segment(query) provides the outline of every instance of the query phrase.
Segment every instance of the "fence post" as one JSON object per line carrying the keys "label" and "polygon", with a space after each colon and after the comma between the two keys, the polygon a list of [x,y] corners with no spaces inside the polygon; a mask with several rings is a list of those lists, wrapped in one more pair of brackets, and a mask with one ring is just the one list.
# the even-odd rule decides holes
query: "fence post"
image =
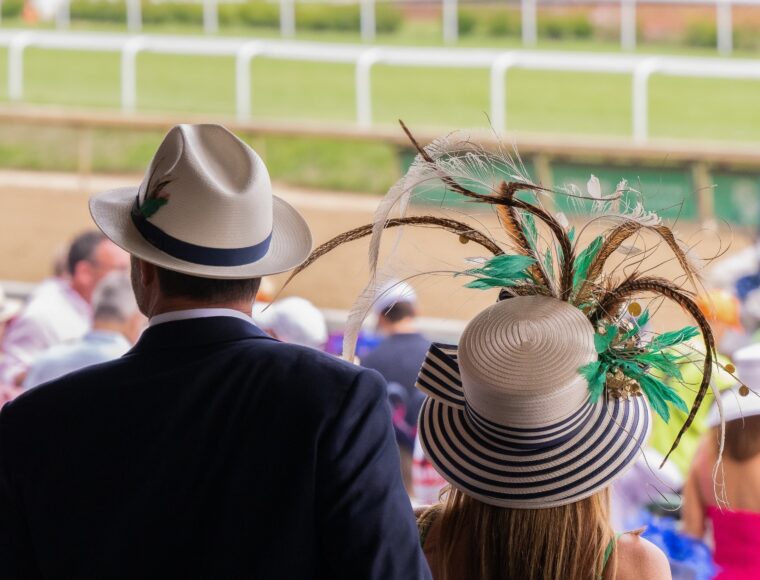
{"label": "fence post", "polygon": [[357,122],[359,127],[363,129],[369,129],[372,125],[371,79],[370,74],[372,66],[380,61],[381,55],[379,49],[373,48],[362,51],[357,59],[356,68],[356,94]]}
{"label": "fence post", "polygon": [[455,44],[458,40],[458,5],[457,0],[442,0],[442,17],[443,39],[445,44]]}
{"label": "fence post", "polygon": [[296,25],[295,20],[295,0],[280,0],[280,28],[281,36],[286,37],[293,37],[295,34]]}
{"label": "fence post", "polygon": [[733,47],[733,35],[732,12],[732,6],[729,0],[717,0],[716,5],[717,48],[720,53],[724,55],[731,54]]}
{"label": "fence post", "polygon": [[636,0],[621,0],[620,13],[621,46],[622,50],[631,51],[636,48],[637,38],[637,27]]}
{"label": "fence post", "polygon": [[632,105],[633,135],[634,141],[640,144],[645,143],[648,139],[648,84],[650,77],[657,69],[659,65],[659,61],[655,58],[651,58],[641,61],[634,70],[632,87],[633,93]]}
{"label": "fence post", "polygon": [[363,42],[372,42],[375,40],[376,34],[375,0],[360,0],[360,19],[361,37]]}
{"label": "fence post", "polygon": [[521,16],[522,38],[523,45],[528,46],[534,46],[537,42],[537,23],[536,4],[537,0],[521,0]]}
{"label": "fence post", "polygon": [[68,29],[70,25],[70,12],[71,8],[70,4],[70,0],[61,0],[60,4],[56,13],[56,25],[58,29]]}
{"label": "fence post", "polygon": [[121,60],[121,103],[123,112],[134,112],[137,107],[137,91],[136,64],[137,56],[144,45],[144,40],[140,37],[133,37],[126,41],[122,47]]}
{"label": "fence post", "polygon": [[9,44],[8,51],[8,87],[9,97],[11,101],[21,101],[23,97],[23,61],[24,51],[27,46],[31,44],[33,37],[31,33],[22,32],[13,36]]}
{"label": "fence post", "polygon": [[495,132],[502,132],[507,130],[507,117],[506,113],[507,103],[505,83],[507,70],[517,63],[517,57],[515,53],[505,53],[498,56],[493,62],[491,66],[490,77],[491,121]]}
{"label": "fence post", "polygon": [[216,34],[218,31],[218,4],[217,0],[203,0],[203,26],[205,34]]}
{"label": "fence post", "polygon": [[248,121],[251,117],[251,76],[250,69],[252,60],[263,52],[263,48],[260,42],[253,41],[243,44],[239,49],[236,56],[236,113],[239,121]]}
{"label": "fence post", "polygon": [[126,0],[127,16],[127,25],[129,32],[134,33],[140,32],[142,27],[142,21],[141,0]]}

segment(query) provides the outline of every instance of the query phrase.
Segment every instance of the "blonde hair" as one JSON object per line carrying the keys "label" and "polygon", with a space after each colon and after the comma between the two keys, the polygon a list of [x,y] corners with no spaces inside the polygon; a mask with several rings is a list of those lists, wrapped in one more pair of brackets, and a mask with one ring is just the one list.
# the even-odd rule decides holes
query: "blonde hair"
{"label": "blonde hair", "polygon": [[[463,577],[484,580],[539,580],[561,578],[569,580],[600,579],[605,573],[605,554],[610,544],[614,546],[615,536],[609,517],[609,494],[607,489],[579,501],[562,506],[538,509],[516,509],[492,506],[472,498],[452,487],[445,499],[439,523],[439,549],[435,555],[437,561],[433,567],[441,571],[439,580],[453,580],[452,570],[463,570]],[[613,579],[616,566],[614,549],[607,565]],[[465,561],[456,561],[459,556]]]}

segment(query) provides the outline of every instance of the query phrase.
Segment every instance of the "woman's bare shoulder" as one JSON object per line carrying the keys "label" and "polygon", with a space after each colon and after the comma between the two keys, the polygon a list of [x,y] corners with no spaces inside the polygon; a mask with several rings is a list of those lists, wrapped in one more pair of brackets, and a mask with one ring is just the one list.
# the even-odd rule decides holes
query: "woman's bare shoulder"
{"label": "woman's bare shoulder", "polygon": [[671,580],[670,566],[664,553],[652,543],[636,534],[629,533],[621,535],[617,542],[617,571],[616,580],[640,580],[644,578],[651,580]]}

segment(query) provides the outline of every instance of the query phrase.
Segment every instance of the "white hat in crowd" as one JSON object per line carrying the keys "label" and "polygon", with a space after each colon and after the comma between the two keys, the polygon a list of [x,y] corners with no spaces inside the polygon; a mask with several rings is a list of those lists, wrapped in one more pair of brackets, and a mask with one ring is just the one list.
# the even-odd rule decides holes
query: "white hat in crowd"
{"label": "white hat in crowd", "polygon": [[238,279],[258,277],[290,270],[303,262],[311,251],[312,238],[307,224],[296,210],[273,194],[268,172],[261,158],[245,143],[220,125],[178,125],[171,129],[159,147],[140,185],[107,191],[94,196],[90,202],[90,210],[95,223],[115,243],[133,255],[164,268],[200,277]]}
{"label": "white hat in crowd", "polygon": [[300,297],[289,297],[277,301],[264,308],[254,309],[254,320],[262,329],[273,332],[276,337],[284,342],[321,349],[326,344],[328,337],[327,325],[323,314],[309,301]]}

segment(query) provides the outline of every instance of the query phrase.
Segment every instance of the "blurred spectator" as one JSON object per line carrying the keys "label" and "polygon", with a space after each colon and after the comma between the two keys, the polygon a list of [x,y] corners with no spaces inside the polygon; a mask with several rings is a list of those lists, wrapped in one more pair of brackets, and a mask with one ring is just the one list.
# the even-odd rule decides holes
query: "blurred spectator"
{"label": "blurred spectator", "polygon": [[[722,569],[717,578],[724,579],[747,579],[760,577],[760,552],[756,549],[760,542],[760,398],[756,393],[760,388],[760,345],[754,345],[737,352],[735,359],[738,376],[753,391],[747,397],[740,397],[736,390],[726,391],[722,397],[724,417],[726,422],[725,449],[717,481],[714,477],[714,466],[718,455],[720,417],[716,405],[712,408],[707,421],[712,430],[701,441],[684,492],[683,520],[685,532],[699,538],[705,535],[708,520],[711,524],[716,564]],[[716,492],[723,503],[720,507]]]}
{"label": "blurred spectator", "polygon": [[417,331],[415,321],[417,314],[417,297],[412,287],[403,282],[391,281],[382,288],[375,302],[374,308],[378,317],[377,330],[386,338],[360,362],[365,367],[377,370],[390,385],[397,384],[400,388],[390,392],[393,409],[394,425],[401,454],[402,473],[407,490],[413,494],[412,469],[413,442],[417,426],[417,420],[424,396],[415,386],[417,376],[430,346],[430,341]]}
{"label": "blurred spectator", "polygon": [[755,282],[760,283],[760,279],[756,279],[760,270],[760,231],[751,245],[738,252],[729,255],[717,261],[712,263],[708,275],[709,285],[728,290],[737,290],[741,298],[752,289]]}
{"label": "blurred spectator", "polygon": [[440,475],[432,464],[425,455],[418,436],[416,437],[414,445],[412,469],[412,499],[415,504],[420,506],[431,505],[435,504],[441,501],[441,495],[448,482]]}
{"label": "blurred spectator", "polygon": [[23,384],[24,390],[33,387],[84,367],[115,359],[125,354],[136,341],[146,323],[146,318],[139,312],[128,274],[121,272],[112,272],[99,283],[92,297],[93,317],[93,329],[76,342],[68,344],[60,344],[52,347],[34,361],[28,372]]}
{"label": "blurred spectator", "polygon": [[52,266],[53,276],[59,278],[68,278],[68,272],[67,261],[69,248],[65,245],[61,245],[54,251]]}
{"label": "blurred spectator", "polygon": [[[0,285],[0,341],[2,340],[7,325],[18,313],[22,307],[22,302],[19,300],[15,300],[8,298],[5,294],[4,289]],[[3,355],[0,352],[0,357]]]}
{"label": "blurred spectator", "polygon": [[[21,301],[13,300],[7,298],[1,285],[0,287],[0,342],[1,342],[7,323],[18,313],[22,306]],[[19,391],[15,386],[3,384],[0,380],[0,406],[17,395]],[[0,351],[0,360],[4,356]]]}
{"label": "blurred spectator", "polygon": [[51,278],[41,283],[17,318],[8,327],[0,349],[5,355],[0,362],[0,383],[20,385],[29,366],[37,357],[50,347],[59,343],[80,338],[91,328],[91,311],[90,302],[94,288],[102,278],[115,269],[127,271],[129,264],[128,255],[99,232],[87,232],[75,238],[68,252],[67,265],[69,279]]}
{"label": "blurred spectator", "polygon": [[729,357],[736,351],[746,345],[745,333],[742,326],[741,303],[732,291],[717,289],[713,289],[698,296],[696,301],[700,309],[710,322],[716,346],[719,352]]}
{"label": "blurred spectator", "polygon": [[310,301],[299,297],[288,297],[270,304],[261,309],[254,309],[254,320],[258,326],[274,338],[287,343],[310,347],[323,350],[328,338],[327,328],[324,316]]}

